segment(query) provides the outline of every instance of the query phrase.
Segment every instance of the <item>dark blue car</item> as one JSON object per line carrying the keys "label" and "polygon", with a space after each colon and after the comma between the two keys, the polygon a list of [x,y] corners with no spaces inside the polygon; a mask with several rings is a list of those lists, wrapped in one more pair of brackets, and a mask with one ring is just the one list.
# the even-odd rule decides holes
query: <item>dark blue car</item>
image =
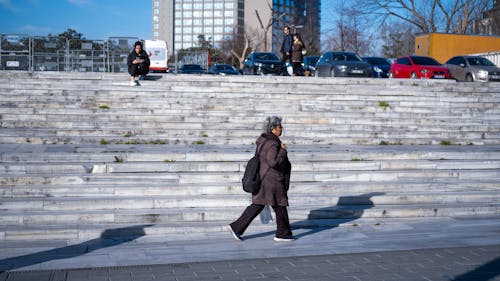
{"label": "dark blue car", "polygon": [[388,78],[388,74],[391,66],[391,64],[388,59],[381,57],[363,57],[363,60],[372,66],[372,76],[376,78]]}

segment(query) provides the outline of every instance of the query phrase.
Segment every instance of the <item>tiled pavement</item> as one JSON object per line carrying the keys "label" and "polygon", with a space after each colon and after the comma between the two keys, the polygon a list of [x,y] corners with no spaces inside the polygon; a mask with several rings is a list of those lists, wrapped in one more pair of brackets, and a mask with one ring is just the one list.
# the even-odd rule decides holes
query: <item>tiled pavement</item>
{"label": "tiled pavement", "polygon": [[0,277],[2,281],[26,280],[41,281],[126,280],[135,281],[158,280],[171,281],[232,280],[272,280],[303,281],[320,280],[365,281],[385,280],[456,281],[475,281],[500,280],[500,245],[487,246],[465,247],[381,252],[294,257],[282,258],[267,258],[259,259],[155,265],[79,269],[71,270],[26,271],[7,273],[2,273]]}

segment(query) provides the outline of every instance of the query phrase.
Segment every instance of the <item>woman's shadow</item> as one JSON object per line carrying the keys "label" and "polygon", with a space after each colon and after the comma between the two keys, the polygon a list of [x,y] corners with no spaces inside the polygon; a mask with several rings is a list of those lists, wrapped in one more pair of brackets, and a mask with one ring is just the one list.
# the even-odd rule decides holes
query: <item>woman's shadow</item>
{"label": "woman's shadow", "polygon": [[[339,198],[337,205],[313,210],[310,211],[306,220],[295,222],[291,224],[292,230],[305,229],[309,231],[300,233],[293,235],[297,238],[300,238],[337,227],[342,224],[354,221],[362,217],[365,211],[366,210],[374,207],[375,205],[372,200],[372,197],[386,194],[382,192],[374,192],[372,193],[364,194],[353,196],[343,196]],[[270,231],[268,232],[245,236],[245,239],[249,239],[267,236],[274,235],[274,231]]]}
{"label": "woman's shadow", "polygon": [[144,227],[145,228],[153,225],[140,225],[128,227],[103,230],[99,238],[93,239],[82,243],[55,249],[4,259],[0,261],[0,273],[11,270],[42,263],[53,260],[66,259],[82,255],[103,248],[114,246],[134,240],[145,235]]}

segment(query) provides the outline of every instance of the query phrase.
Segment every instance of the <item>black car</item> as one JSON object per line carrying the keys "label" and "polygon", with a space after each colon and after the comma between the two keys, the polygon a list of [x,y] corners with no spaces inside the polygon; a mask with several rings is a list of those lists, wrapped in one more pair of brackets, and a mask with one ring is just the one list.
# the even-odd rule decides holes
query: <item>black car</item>
{"label": "black car", "polygon": [[205,74],[206,72],[206,71],[201,65],[197,64],[184,64],[182,68],[181,69],[181,73],[186,74]]}
{"label": "black car", "polygon": [[320,57],[321,56],[305,56],[303,59],[303,67],[305,72],[307,72],[309,73],[305,75],[311,76],[315,76],[314,75],[316,69],[316,65]]}
{"label": "black car", "polygon": [[227,64],[213,64],[208,70],[208,74],[223,75],[241,75],[241,74],[234,66]]}
{"label": "black car", "polygon": [[372,77],[379,78],[388,78],[388,74],[390,70],[391,64],[388,59],[381,57],[364,57],[361,59],[366,62],[372,66]]}
{"label": "black car", "polygon": [[315,77],[372,77],[372,67],[367,63],[362,60],[357,54],[350,52],[335,52],[331,51],[323,54],[320,58],[316,66]]}
{"label": "black car", "polygon": [[280,67],[280,59],[278,55],[274,53],[268,52],[253,52],[249,54],[244,63],[243,74],[252,75],[278,74]]}

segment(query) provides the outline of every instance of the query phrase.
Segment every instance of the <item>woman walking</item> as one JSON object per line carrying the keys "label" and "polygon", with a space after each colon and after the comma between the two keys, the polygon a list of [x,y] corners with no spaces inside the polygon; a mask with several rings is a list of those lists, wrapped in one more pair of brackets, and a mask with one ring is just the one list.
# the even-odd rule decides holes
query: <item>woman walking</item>
{"label": "woman walking", "polygon": [[229,229],[235,239],[240,241],[244,240],[241,237],[254,218],[264,209],[265,205],[271,205],[276,215],[276,219],[277,227],[274,241],[291,241],[295,240],[292,234],[287,211],[288,201],[287,190],[288,192],[291,168],[291,164],[288,159],[286,145],[280,141],[279,137],[281,136],[283,129],[281,122],[283,118],[276,116],[271,116],[266,119],[263,132],[256,142],[259,153],[260,169],[260,173],[262,181],[261,188],[256,194],[252,194],[252,204],[246,208],[240,217],[235,221],[229,225]]}
{"label": "woman walking", "polygon": [[304,73],[302,65],[303,61],[303,52],[305,49],[305,47],[300,34],[296,32],[293,36],[292,54],[291,57],[292,62],[293,66],[293,75],[296,76],[303,76]]}

